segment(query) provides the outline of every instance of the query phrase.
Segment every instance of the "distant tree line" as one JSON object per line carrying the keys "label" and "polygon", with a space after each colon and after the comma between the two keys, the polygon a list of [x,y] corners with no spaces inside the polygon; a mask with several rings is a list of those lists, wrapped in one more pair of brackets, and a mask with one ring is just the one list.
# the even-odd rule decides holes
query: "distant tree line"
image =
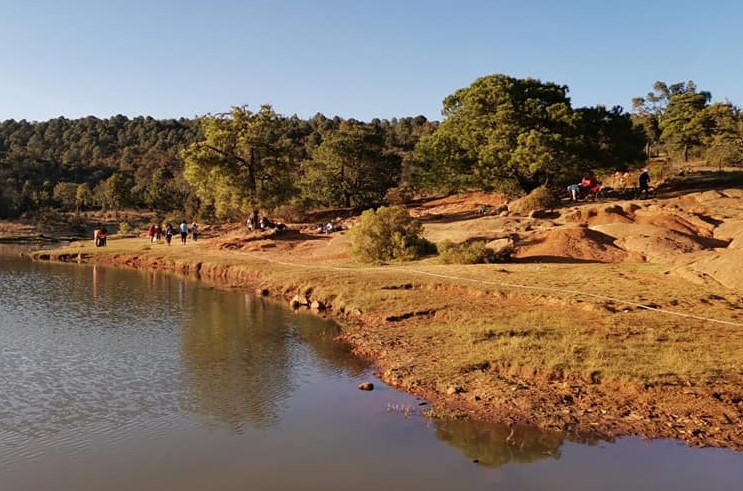
{"label": "distant tree line", "polygon": [[179,149],[200,138],[200,128],[197,121],[184,119],[174,120],[156,120],[152,118],[116,116],[108,119],[89,117],[72,121],[62,117],[43,122],[35,122],[7,120],[0,124],[0,218],[13,218],[51,208],[69,211],[98,209],[111,210],[133,207],[167,210],[182,206],[195,196],[183,177],[183,164],[178,155]]}
{"label": "distant tree line", "polygon": [[[178,210],[190,216],[213,216],[232,219],[253,205],[265,210],[289,203],[306,206],[362,206],[382,199],[387,189],[397,182],[403,157],[413,150],[421,134],[435,130],[436,124],[422,116],[387,120],[376,120],[366,123],[318,114],[309,120],[278,115],[267,105],[254,114],[246,108],[235,108],[229,113],[193,119],[159,120],[148,117],[127,118],[123,115],[105,119],[93,117],[71,120],[62,117],[43,122],[6,120],[0,123],[0,218],[15,218],[50,209],[65,211],[144,209],[166,213]],[[378,174],[377,159],[392,168]],[[348,152],[358,152],[346,162],[341,161]],[[329,172],[337,177],[331,180],[324,178]]]}
{"label": "distant tree line", "polygon": [[0,218],[13,218],[48,209],[75,211],[138,208],[166,213],[177,210],[189,215],[232,220],[252,211],[303,210],[331,207],[367,208],[383,203],[400,203],[416,194],[445,193],[466,190],[498,190],[520,195],[541,186],[561,186],[588,170],[621,169],[641,164],[648,156],[665,150],[687,159],[696,154],[716,162],[743,163],[743,120],[738,108],[729,103],[710,104],[710,93],[698,91],[693,82],[668,85],[658,81],[649,95],[634,100],[631,114],[618,107],[572,108],[567,86],[498,74],[483,77],[443,99],[442,122],[429,121],[423,116],[365,122],[318,114],[309,119],[277,114],[269,104],[256,109],[235,106],[230,112],[192,119],[158,120],[148,117],[85,118],[73,120],[58,118],[44,122],[6,121],[0,123]]}
{"label": "distant tree line", "polygon": [[645,96],[633,99],[633,119],[637,125],[643,128],[647,141],[647,152],[651,155],[663,152],[677,155],[686,161],[692,157],[705,159],[716,164],[739,165],[743,163],[743,117],[740,108],[729,102],[710,103],[711,99],[710,92],[698,90],[694,81],[670,84],[659,81],[653,85],[653,90]]}

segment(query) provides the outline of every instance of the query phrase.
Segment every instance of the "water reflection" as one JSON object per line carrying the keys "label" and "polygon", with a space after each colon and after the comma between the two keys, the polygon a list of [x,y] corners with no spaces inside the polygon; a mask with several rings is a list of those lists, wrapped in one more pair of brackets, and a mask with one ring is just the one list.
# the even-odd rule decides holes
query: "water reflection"
{"label": "water reflection", "polygon": [[498,467],[511,463],[529,463],[544,459],[559,459],[561,455],[560,449],[565,440],[564,435],[560,434],[540,431],[536,429],[524,427],[511,427],[504,425],[489,424],[466,420],[435,420],[434,425],[437,438],[458,449],[466,456],[471,459],[476,460],[482,465],[490,467]]}
{"label": "water reflection", "polygon": [[[367,375],[367,364],[349,355],[348,348],[334,341],[338,328],[313,316],[293,313],[262,299],[235,292],[220,292],[182,278],[147,271],[137,272],[95,267],[34,263],[0,258],[0,487],[4,491],[73,489],[77,491],[140,490],[346,489],[350,482],[356,490],[401,489],[451,490],[594,489],[621,491],[628,489],[725,490],[738,488],[743,479],[741,456],[732,452],[692,450],[678,444],[648,444],[632,440],[591,448],[569,442],[559,435],[465,421],[432,421],[400,417],[385,407],[415,407],[416,400],[381,385],[371,393],[355,390],[360,376]],[[538,466],[512,465],[535,461]]]}
{"label": "water reflection", "polygon": [[182,356],[189,390],[194,393],[195,411],[225,425],[233,432],[241,433],[245,422],[259,428],[267,428],[278,423],[281,408],[294,389],[291,374],[292,363],[290,349],[291,340],[283,325],[282,313],[276,308],[268,309],[260,302],[244,302],[239,295],[224,295],[201,304],[184,323],[181,341]]}
{"label": "water reflection", "polygon": [[[309,313],[299,311],[286,317],[285,322],[293,328],[293,332],[302,339],[302,346],[310,349],[316,368],[327,374],[345,373],[353,377],[361,376],[369,370],[371,363],[352,355],[350,347],[336,340],[340,333],[339,327],[334,323],[320,319]],[[262,299],[246,296],[246,301],[253,301],[262,302]]]}
{"label": "water reflection", "polygon": [[38,436],[105,421],[120,428],[139,416],[168,415],[182,410],[200,415],[203,421],[239,435],[247,426],[265,429],[276,425],[298,384],[320,373],[342,373],[357,376],[366,370],[367,364],[351,355],[347,348],[334,340],[338,327],[314,316],[294,314],[268,301],[241,293],[216,291],[185,278],[148,271],[127,271],[99,266],[52,264],[17,260],[16,250],[9,251],[0,261],[0,390],[5,397],[0,402],[0,429]]}
{"label": "water reflection", "polygon": [[221,423],[231,432],[242,433],[246,423],[253,427],[266,429],[277,424],[288,399],[306,374],[319,370],[334,372],[346,371],[360,375],[367,368],[367,364],[351,356],[348,349],[333,339],[338,333],[336,326],[315,317],[293,314],[266,300],[249,295],[222,295],[202,304],[184,322],[181,340],[182,359],[186,372],[188,389],[193,392],[194,411],[206,417],[208,421]]}

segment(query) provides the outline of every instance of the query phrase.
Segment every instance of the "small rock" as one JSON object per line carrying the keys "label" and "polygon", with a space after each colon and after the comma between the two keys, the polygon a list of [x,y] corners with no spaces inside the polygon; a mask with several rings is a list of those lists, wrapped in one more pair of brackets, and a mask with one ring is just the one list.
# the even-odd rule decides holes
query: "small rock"
{"label": "small rock", "polygon": [[269,296],[269,290],[265,288],[261,289],[257,289],[256,291],[256,295],[258,296],[265,297]]}
{"label": "small rock", "polygon": [[467,391],[462,387],[460,386],[449,386],[446,391],[447,395],[453,395],[462,393]]}
{"label": "small rock", "polygon": [[312,310],[315,310],[320,311],[325,309],[325,304],[319,301],[316,300],[312,302],[310,306]]}
{"label": "small rock", "polygon": [[290,301],[290,305],[293,309],[297,309],[301,306],[308,306],[308,302],[307,299],[299,295],[295,295]]}
{"label": "small rock", "polygon": [[360,384],[359,383],[358,388],[360,390],[367,391],[371,391],[375,388],[374,387],[373,383],[369,382],[364,382]]}

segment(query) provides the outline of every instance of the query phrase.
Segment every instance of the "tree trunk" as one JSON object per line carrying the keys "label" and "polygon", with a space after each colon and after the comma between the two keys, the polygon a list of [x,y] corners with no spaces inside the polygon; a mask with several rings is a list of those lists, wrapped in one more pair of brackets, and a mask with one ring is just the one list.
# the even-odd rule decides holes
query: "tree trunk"
{"label": "tree trunk", "polygon": [[247,167],[247,184],[249,191],[252,200],[255,201],[257,197],[257,180],[256,175],[257,159],[255,149],[251,146],[250,152],[250,156]]}

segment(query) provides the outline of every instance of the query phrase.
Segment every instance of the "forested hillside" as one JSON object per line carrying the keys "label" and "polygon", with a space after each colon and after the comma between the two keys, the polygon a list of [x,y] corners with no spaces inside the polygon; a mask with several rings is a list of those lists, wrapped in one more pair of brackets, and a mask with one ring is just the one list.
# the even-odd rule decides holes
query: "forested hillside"
{"label": "forested hillside", "polygon": [[479,79],[443,99],[442,123],[429,121],[423,116],[365,122],[318,114],[308,120],[276,113],[269,104],[257,109],[234,107],[230,112],[193,119],[159,120],[148,117],[86,118],[71,120],[62,117],[43,122],[7,121],[0,123],[0,218],[31,216],[42,210],[77,211],[133,208],[166,213],[177,210],[189,215],[230,220],[257,209],[262,211],[335,207],[364,208],[388,201],[404,201],[415,194],[496,189],[519,195],[546,184],[558,188],[589,170],[620,169],[642,165],[648,156],[661,153],[685,159],[696,157],[734,166],[743,162],[743,120],[739,109],[730,102],[711,104],[711,93],[699,91],[693,82],[670,84],[657,82],[650,93],[634,100],[632,114],[619,107],[572,107],[567,85],[493,74]]}

